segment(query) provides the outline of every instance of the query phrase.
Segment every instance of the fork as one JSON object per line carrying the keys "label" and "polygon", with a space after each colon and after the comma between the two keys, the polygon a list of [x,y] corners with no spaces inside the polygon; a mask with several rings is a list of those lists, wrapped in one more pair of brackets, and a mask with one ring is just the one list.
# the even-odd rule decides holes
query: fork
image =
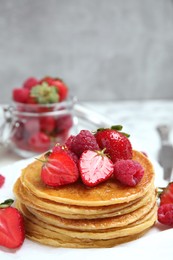
{"label": "fork", "polygon": [[164,172],[163,176],[166,181],[173,181],[173,146],[170,142],[169,138],[170,130],[171,130],[170,126],[166,125],[159,125],[158,127],[157,125],[157,130],[160,137],[161,145],[160,149],[158,153],[158,161],[163,168]]}

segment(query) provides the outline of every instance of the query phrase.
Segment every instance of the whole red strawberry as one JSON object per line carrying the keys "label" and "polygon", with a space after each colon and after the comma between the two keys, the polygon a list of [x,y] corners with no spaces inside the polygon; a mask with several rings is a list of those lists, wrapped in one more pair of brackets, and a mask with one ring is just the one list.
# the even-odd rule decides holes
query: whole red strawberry
{"label": "whole red strawberry", "polygon": [[23,244],[25,237],[25,231],[23,218],[20,212],[15,208],[11,207],[11,205],[13,202],[13,200],[6,200],[5,202],[0,204],[0,245],[7,248],[14,249],[15,249],[19,247]]}
{"label": "whole red strawberry", "polygon": [[65,151],[61,149],[51,152],[46,156],[46,160],[43,165],[42,167],[41,174],[41,178],[44,183],[50,186],[55,187],[56,187],[76,182],[79,176],[79,173],[78,168],[76,164],[70,155]]}
{"label": "whole red strawberry", "polygon": [[0,175],[0,189],[2,187],[5,181],[5,177],[1,174]]}
{"label": "whole red strawberry", "polygon": [[115,126],[110,129],[98,129],[95,135],[96,140],[100,148],[101,149],[102,149],[106,148],[106,152],[114,163],[118,160],[123,159],[132,159],[132,148],[131,144],[129,140],[125,134],[119,131],[119,128],[121,131],[122,127],[120,126]]}
{"label": "whole red strawberry", "polygon": [[[70,148],[79,158],[83,152],[87,150],[100,150],[98,145],[96,141],[96,139],[92,133],[88,130],[82,130],[72,139],[71,137]],[[68,144],[68,139],[67,142]]]}
{"label": "whole red strawberry", "polygon": [[25,88],[14,88],[12,93],[12,97],[15,102],[23,103],[27,103],[30,93],[29,94],[29,89]]}
{"label": "whole red strawberry", "polygon": [[158,221],[163,224],[165,225],[172,226],[173,226],[173,204],[169,203],[170,204],[161,204],[163,205],[159,206],[158,211]]}
{"label": "whole red strawberry", "polygon": [[51,86],[55,86],[57,88],[59,96],[59,101],[62,101],[66,99],[68,95],[68,88],[64,82],[59,78],[46,77],[42,79],[41,82],[42,84],[42,82],[46,82]]}
{"label": "whole red strawberry", "polygon": [[23,84],[23,88],[25,88],[31,90],[32,88],[33,87],[37,85],[38,83],[39,85],[39,81],[35,78],[33,77],[29,77],[31,78],[26,79]]}
{"label": "whole red strawberry", "polygon": [[49,149],[51,142],[50,137],[46,134],[43,132],[35,132],[37,133],[33,133],[30,137],[29,136],[28,143],[31,149],[35,152],[44,152]]}
{"label": "whole red strawberry", "polygon": [[141,164],[133,160],[127,159],[129,160],[118,160],[114,165],[114,174],[115,178],[125,185],[132,186],[134,186],[138,184],[142,178],[144,174],[144,169]]}
{"label": "whole red strawberry", "polygon": [[160,205],[172,203],[170,204],[173,204],[173,182],[171,182],[167,185],[168,186],[164,188],[160,188],[161,192],[160,193]]}
{"label": "whole red strawberry", "polygon": [[103,151],[94,151],[86,150],[88,151],[84,151],[81,156],[79,162],[79,167],[82,180],[84,184],[90,187],[93,187],[102,182],[103,182],[109,178],[112,174],[114,170],[114,166],[112,161],[105,155]]}

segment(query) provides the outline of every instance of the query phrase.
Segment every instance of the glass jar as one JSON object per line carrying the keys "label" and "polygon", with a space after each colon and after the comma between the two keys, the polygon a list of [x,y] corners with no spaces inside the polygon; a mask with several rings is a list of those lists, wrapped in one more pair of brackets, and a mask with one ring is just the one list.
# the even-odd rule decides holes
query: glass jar
{"label": "glass jar", "polygon": [[72,130],[75,126],[74,109],[74,105],[77,100],[73,97],[66,101],[58,103],[42,105],[34,104],[13,103],[12,105],[4,108],[4,116],[5,120],[3,124],[0,129],[0,141],[1,145],[9,146],[19,155],[25,158],[33,156],[36,154],[42,153],[50,149],[57,143],[62,144],[66,141]]}

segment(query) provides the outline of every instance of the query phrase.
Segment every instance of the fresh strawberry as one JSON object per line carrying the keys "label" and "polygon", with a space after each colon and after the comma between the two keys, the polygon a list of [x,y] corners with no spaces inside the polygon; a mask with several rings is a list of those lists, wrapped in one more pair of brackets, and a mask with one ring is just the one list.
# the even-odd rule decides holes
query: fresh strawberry
{"label": "fresh strawberry", "polygon": [[170,204],[173,204],[173,182],[171,182],[164,188],[160,188],[160,193],[159,191],[160,195],[159,193],[160,199],[160,205],[172,203]]}
{"label": "fresh strawberry", "polygon": [[42,84],[42,82],[46,82],[50,85],[48,86],[55,86],[57,88],[59,96],[59,100],[60,102],[66,99],[68,95],[68,88],[64,82],[60,79],[58,78],[46,77],[42,79],[41,82]]}
{"label": "fresh strawberry", "polygon": [[125,185],[132,186],[134,186],[138,184],[142,178],[144,174],[144,169],[141,164],[133,160],[127,159],[129,160],[118,160],[114,165],[114,174],[115,178]]}
{"label": "fresh strawberry", "polygon": [[59,154],[60,151],[64,151],[69,155],[70,155],[74,162],[78,165],[78,159],[77,155],[70,150],[69,150],[67,146],[63,145],[56,144],[52,149],[53,154],[54,153],[58,152]]}
{"label": "fresh strawberry", "polygon": [[57,118],[56,121],[56,132],[59,133],[64,132],[62,131],[66,130],[70,129],[73,125],[73,119],[71,115],[69,113],[68,115],[64,115]]}
{"label": "fresh strawberry", "polygon": [[14,101],[22,103],[27,103],[27,101],[29,97],[29,90],[25,88],[14,88],[12,93],[12,97]]}
{"label": "fresh strawberry", "polygon": [[88,130],[81,130],[73,139],[71,143],[71,149],[79,158],[83,152],[87,150],[99,150],[99,147],[93,134]]}
{"label": "fresh strawberry", "polygon": [[5,181],[5,177],[1,174],[0,175],[0,189],[2,187]]}
{"label": "fresh strawberry", "polygon": [[55,129],[56,127],[56,119],[52,116],[46,116],[44,117],[40,117],[40,127],[41,131],[42,131],[48,134],[52,133]]}
{"label": "fresh strawberry", "polygon": [[158,221],[161,223],[165,225],[172,226],[173,226],[173,204],[171,203],[167,204],[163,204],[159,206],[158,211]]}
{"label": "fresh strawberry", "polygon": [[23,218],[20,212],[15,208],[11,207],[11,205],[13,202],[13,200],[6,200],[5,202],[0,204],[0,245],[4,247],[12,249],[16,249],[20,247],[23,243],[25,238],[25,231]]}
{"label": "fresh strawberry", "polygon": [[105,155],[103,151],[96,151],[86,150],[88,151],[84,151],[81,156],[79,162],[79,167],[82,180],[84,184],[90,187],[96,186],[98,184],[107,180],[112,174],[114,170],[114,166],[112,161]]}
{"label": "fresh strawberry", "polygon": [[31,78],[26,79],[24,83],[23,84],[23,88],[25,88],[31,90],[32,88],[33,87],[37,85],[38,83],[39,85],[39,81],[35,78],[33,77],[29,77]]}
{"label": "fresh strawberry", "polygon": [[44,163],[42,167],[41,174],[41,178],[43,182],[47,185],[54,187],[56,187],[76,182],[79,177],[79,173],[78,168],[76,164],[71,157],[67,152],[62,150],[63,149],[59,149],[59,152],[57,149],[56,152],[51,152],[46,156],[46,160]]}
{"label": "fresh strawberry", "polygon": [[28,141],[28,143],[31,149],[36,152],[44,152],[49,149],[50,145],[50,143],[51,141],[49,136],[42,132],[36,132],[35,134],[31,135],[31,136]]}
{"label": "fresh strawberry", "polygon": [[121,132],[119,132],[119,129],[121,129],[121,126],[115,126],[110,129],[98,129],[95,135],[96,140],[100,148],[101,149],[102,149],[106,148],[106,152],[114,163],[118,160],[123,159],[132,159],[132,148],[131,144],[129,140],[125,134]]}

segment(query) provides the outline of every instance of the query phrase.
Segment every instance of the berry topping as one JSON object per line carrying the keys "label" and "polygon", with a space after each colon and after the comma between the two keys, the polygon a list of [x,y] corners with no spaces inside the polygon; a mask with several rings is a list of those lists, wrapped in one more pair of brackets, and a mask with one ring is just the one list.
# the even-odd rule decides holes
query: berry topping
{"label": "berry topping", "polygon": [[158,212],[158,221],[163,224],[166,225],[173,226],[173,204],[164,204],[160,206],[159,205]]}
{"label": "berry topping", "polygon": [[60,148],[55,150],[53,151],[55,152],[51,152],[45,157],[46,161],[43,161],[44,163],[42,167],[41,174],[41,178],[43,182],[47,185],[54,187],[58,187],[59,186],[76,182],[79,176],[79,173],[78,168],[76,164],[70,155],[64,150]]}
{"label": "berry topping", "polygon": [[32,77],[31,77],[26,80],[25,81],[23,84],[23,88],[25,88],[31,90],[32,88],[33,87],[39,84],[39,82],[36,78]]}
{"label": "berry topping", "polygon": [[133,160],[118,160],[114,165],[114,174],[115,178],[121,182],[122,183],[129,186],[134,186],[138,184],[142,178],[144,174],[144,170],[142,166],[137,162]]}
{"label": "berry topping", "polygon": [[125,133],[120,132],[118,131],[122,129],[122,127],[118,125],[119,126],[115,126],[110,129],[98,129],[95,135],[98,144],[100,148],[101,149],[102,149],[106,148],[106,152],[114,163],[118,160],[123,159],[127,160],[128,159],[132,159],[132,147],[130,142]]}
{"label": "berry topping", "polygon": [[24,241],[25,237],[25,233],[24,224],[23,218],[20,212],[15,208],[11,207],[11,205],[13,202],[13,200],[6,200],[5,202],[0,204],[0,245],[4,247],[12,249],[16,249],[22,245]]}
{"label": "berry topping", "polygon": [[96,186],[98,184],[106,180],[112,175],[114,168],[112,161],[104,154],[104,150],[102,151],[94,151],[86,150],[88,151],[84,151],[81,156],[79,162],[79,167],[82,180],[84,184],[90,187]]}
{"label": "berry topping", "polygon": [[79,158],[83,152],[87,150],[93,150],[91,151],[98,150],[99,150],[99,147],[95,138],[93,134],[88,130],[81,130],[79,134],[75,136],[71,142],[70,148]]}
{"label": "berry topping", "polygon": [[5,181],[5,177],[1,174],[0,175],[0,189],[2,187]]}
{"label": "berry topping", "polygon": [[70,155],[73,160],[77,165],[78,163],[78,159],[77,155],[70,150],[69,150],[67,146],[63,145],[65,146],[59,145],[58,144],[56,145],[52,148],[52,152],[54,153],[62,151],[64,151],[69,155]]}
{"label": "berry topping", "polygon": [[66,139],[65,146],[70,150],[72,150],[72,145],[73,141],[75,138],[75,136],[74,135],[70,135],[67,140]]}
{"label": "berry topping", "polygon": [[160,190],[160,195],[159,193],[160,197],[160,205],[172,203],[173,205],[173,182],[171,182],[166,186],[168,187],[163,188],[159,188]]}

